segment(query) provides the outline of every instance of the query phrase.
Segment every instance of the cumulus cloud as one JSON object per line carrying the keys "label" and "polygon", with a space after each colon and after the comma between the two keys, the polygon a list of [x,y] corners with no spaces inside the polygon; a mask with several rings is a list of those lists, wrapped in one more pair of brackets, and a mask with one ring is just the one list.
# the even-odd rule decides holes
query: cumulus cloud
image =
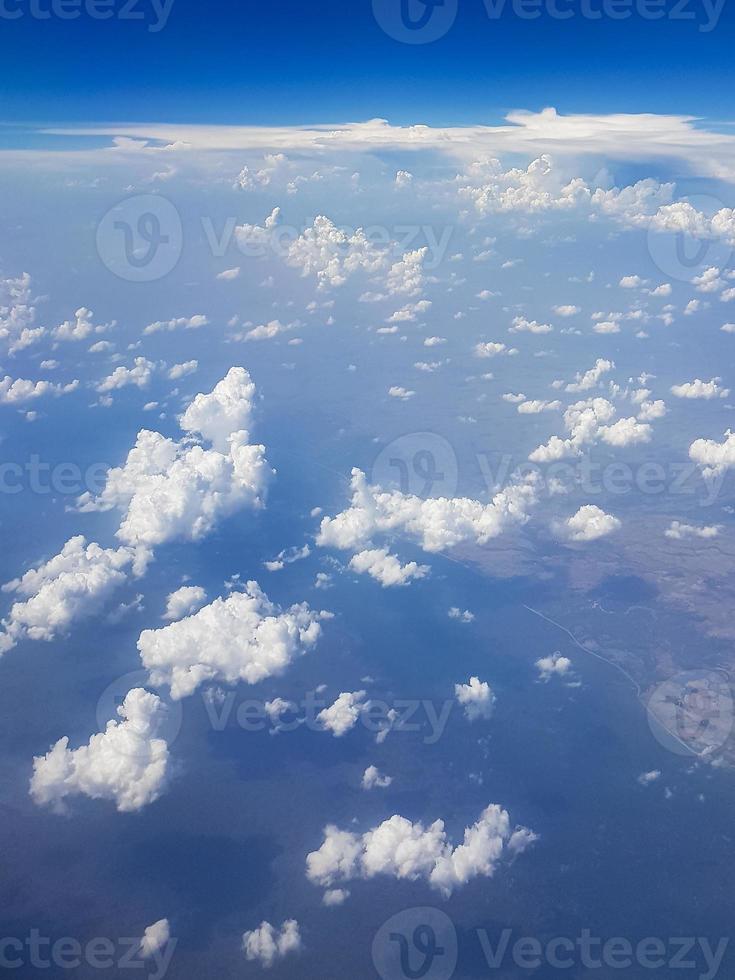
{"label": "cumulus cloud", "polygon": [[168,919],[164,918],[146,927],[145,931],[140,943],[139,954],[142,959],[146,959],[152,957],[166,946],[170,939],[170,924]]}
{"label": "cumulus cloud", "polygon": [[49,805],[61,813],[65,810],[68,796],[82,795],[95,799],[112,800],[120,812],[135,812],[156,800],[165,786],[169,757],[168,746],[164,739],[157,737],[166,709],[158,697],[138,687],[130,691],[118,710],[119,720],[110,720],[104,732],[93,735],[88,744],[70,751],[68,737],[61,738],[46,755],[34,758],[30,792],[37,805]]}
{"label": "cumulus cloud", "polygon": [[615,363],[609,360],[598,358],[593,367],[586,372],[582,373],[577,373],[575,381],[571,382],[566,385],[566,391],[573,393],[578,393],[590,390],[598,386],[603,376],[615,368]]}
{"label": "cumulus cloud", "polygon": [[687,538],[712,539],[718,537],[722,527],[718,525],[702,526],[697,526],[674,520],[665,532],[665,537],[675,540],[682,540]]}
{"label": "cumulus cloud", "polygon": [[564,676],[568,674],[572,666],[571,660],[557,652],[555,652],[550,655],[539,659],[534,663],[539,672],[541,681],[548,682],[553,676]]}
{"label": "cumulus cloud", "polygon": [[44,327],[34,327],[37,311],[35,304],[37,301],[32,292],[31,285],[32,280],[27,272],[17,277],[0,279],[0,341],[5,343],[10,354],[26,348],[37,342],[45,335],[46,331]]}
{"label": "cumulus cloud", "polygon": [[689,456],[702,470],[705,477],[720,475],[735,465],[735,433],[727,429],[723,442],[719,443],[714,440],[699,439],[692,443],[689,450]]}
{"label": "cumulus cloud", "polygon": [[364,690],[355,692],[342,692],[333,704],[319,712],[317,719],[324,729],[332,732],[335,737],[342,737],[354,728],[367,705],[365,701],[366,694]]}
{"label": "cumulus cloud", "polygon": [[154,363],[144,357],[140,356],[135,358],[133,367],[128,368],[120,364],[112,373],[96,385],[97,392],[104,394],[130,386],[134,386],[142,389],[149,385],[156,367]]}
{"label": "cumulus cloud", "polygon": [[652,437],[652,426],[634,417],[623,418],[613,422],[617,411],[614,405],[607,399],[596,397],[574,403],[565,410],[563,418],[565,427],[569,434],[566,439],[555,435],[546,443],[540,446],[529,455],[530,461],[544,463],[581,455],[585,447],[601,441],[616,448],[648,442]]}
{"label": "cumulus cloud", "polygon": [[584,505],[573,516],[567,519],[562,526],[562,530],[568,539],[575,542],[587,542],[599,539],[619,529],[622,525],[620,520],[606,513],[595,505]]}
{"label": "cumulus cloud", "polygon": [[8,615],[2,622],[4,631],[0,636],[0,655],[13,647],[23,638],[50,642],[67,630],[73,622],[93,614],[100,610],[115,590],[127,581],[126,571],[134,556],[128,548],[104,549],[94,542],[88,544],[81,534],[67,541],[60,553],[39,566],[3,586],[3,591],[23,598],[14,603]]}
{"label": "cumulus cloud", "polygon": [[178,380],[195,372],[198,370],[199,364],[198,360],[194,359],[186,362],[175,364],[168,370],[168,378],[171,380]]}
{"label": "cumulus cloud", "polygon": [[396,815],[361,835],[348,831],[343,831],[332,825],[326,827],[321,847],[307,856],[307,876],[312,883],[328,889],[358,879],[372,879],[378,875],[414,881],[423,880],[447,897],[456,889],[477,877],[492,877],[502,860],[511,858],[527,849],[538,836],[523,826],[511,829],[509,813],[497,804],[491,804],[483,812],[477,822],[465,830],[463,842],[455,846],[448,840],[443,821],[439,819],[427,827]]}
{"label": "cumulus cloud", "polygon": [[198,394],[179,421],[184,432],[211,442],[214,448],[208,449],[190,438],[175,441],[150,430],[141,430],[125,464],[108,472],[104,489],[96,498],[86,493],[79,498],[78,507],[81,512],[119,510],[123,518],[116,534],[121,542],[136,549],[138,570],[144,568],[155,547],[176,539],[197,541],[204,537],[222,519],[245,507],[262,508],[271,473],[263,445],[250,445],[246,426],[250,420],[254,387],[247,370],[235,367],[209,394]]}
{"label": "cumulus cloud", "polygon": [[0,404],[20,405],[37,399],[46,396],[58,397],[75,391],[79,386],[79,381],[75,380],[67,384],[57,384],[42,380],[35,382],[24,379],[15,379],[7,375],[0,382]]}
{"label": "cumulus cloud", "polygon": [[466,624],[474,621],[475,615],[469,610],[462,610],[458,607],[451,607],[448,612],[449,618],[454,619]]}
{"label": "cumulus cloud", "polygon": [[261,966],[267,969],[272,967],[275,962],[289,955],[300,952],[302,945],[299,924],[295,919],[285,920],[279,931],[267,921],[263,921],[257,929],[245,932],[242,938],[243,949],[247,960],[259,962]]}
{"label": "cumulus cloud", "polygon": [[85,340],[92,334],[102,334],[115,327],[115,322],[95,325],[93,321],[94,313],[85,307],[81,307],[74,313],[74,319],[65,321],[53,331],[53,336],[56,341],[77,342]]}
{"label": "cumulus cloud", "polygon": [[354,555],[350,561],[349,568],[358,573],[367,573],[384,587],[399,586],[406,586],[413,580],[425,577],[429,571],[429,567],[412,562],[402,565],[397,557],[389,553],[388,548],[382,549],[368,549]]}
{"label": "cumulus cloud", "polygon": [[534,334],[547,334],[553,331],[553,326],[549,324],[539,323],[535,320],[531,321],[522,316],[518,316],[513,319],[512,325],[509,329],[509,332],[528,332]]}
{"label": "cumulus cloud", "polygon": [[175,318],[165,321],[156,321],[147,325],[143,331],[144,335],[149,335],[161,332],[171,332],[183,329],[184,330],[198,329],[205,326],[209,323],[207,316],[201,314],[197,314],[189,317],[181,317]]}
{"label": "cumulus cloud", "polygon": [[159,629],[142,631],[137,642],[143,665],[149,670],[152,686],[170,685],[171,697],[177,700],[190,695],[202,684],[216,682],[234,684],[240,681],[252,684],[283,673],[295,658],[304,654],[315,645],[321,633],[320,619],[326,618],[328,614],[312,611],[306,603],[294,605],[285,610],[273,604],[254,581],[248,581],[243,592],[234,592],[226,598],[219,598],[192,615]]}
{"label": "cumulus cloud", "polygon": [[206,592],[201,586],[183,586],[168,595],[166,609],[163,618],[167,620],[175,621],[189,615],[197,610],[206,602],[207,596]]}
{"label": "cumulus cloud", "polygon": [[383,774],[372,764],[365,771],[363,775],[361,784],[363,789],[368,790],[375,788],[388,788],[393,782],[392,778]]}
{"label": "cumulus cloud", "polygon": [[721,387],[720,382],[722,378],[714,378],[707,382],[697,378],[693,381],[671,386],[670,390],[675,397],[686,399],[700,399],[709,400],[717,398],[727,398],[730,393],[730,389]]}
{"label": "cumulus cloud", "polygon": [[487,682],[481,682],[478,677],[472,676],[467,684],[455,684],[455,695],[459,704],[463,706],[465,716],[469,722],[482,719],[489,719],[492,714],[496,700],[494,693]]}
{"label": "cumulus cloud", "polygon": [[317,539],[319,546],[358,550],[366,546],[375,534],[404,534],[419,544],[426,552],[437,553],[469,540],[481,545],[498,536],[510,526],[526,523],[529,510],[537,501],[536,485],[534,479],[507,487],[495,495],[490,503],[485,504],[470,498],[436,498],[424,499],[397,491],[387,492],[368,484],[364,472],[353,468],[351,481],[352,497],[350,507],[335,517],[323,517]]}

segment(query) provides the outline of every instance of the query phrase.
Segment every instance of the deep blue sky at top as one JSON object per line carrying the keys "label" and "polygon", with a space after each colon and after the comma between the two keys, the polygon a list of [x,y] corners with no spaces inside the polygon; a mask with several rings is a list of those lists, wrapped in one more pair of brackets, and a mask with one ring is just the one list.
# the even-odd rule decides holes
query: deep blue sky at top
{"label": "deep blue sky at top", "polygon": [[[499,20],[489,20],[483,0],[460,0],[456,23],[442,39],[426,45],[406,45],[387,36],[375,21],[370,0],[175,0],[166,28],[153,34],[139,21],[95,21],[84,15],[73,21],[0,18],[3,65],[1,122],[162,121],[241,123],[333,122],[383,116],[394,122],[458,123],[497,122],[506,110],[517,107],[539,109],[551,103],[564,112],[652,111],[705,115],[714,121],[733,118],[735,0],[727,0],[717,28],[705,34],[693,20],[644,20],[635,14],[626,20],[551,19],[521,20],[509,8]],[[0,0],[0,9],[27,9],[30,0]],[[703,0],[679,0],[700,19]],[[138,0],[140,10],[150,10],[150,0]],[[557,0],[578,9],[581,0]],[[678,1],[663,0],[668,10]],[[52,0],[35,0],[46,7]]]}

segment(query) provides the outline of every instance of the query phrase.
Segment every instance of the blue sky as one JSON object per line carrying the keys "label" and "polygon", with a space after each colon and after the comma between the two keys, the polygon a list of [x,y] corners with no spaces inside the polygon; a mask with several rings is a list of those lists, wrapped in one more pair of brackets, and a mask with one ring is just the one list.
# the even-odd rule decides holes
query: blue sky
{"label": "blue sky", "polygon": [[[428,44],[401,44],[380,28],[369,0],[347,3],[325,0],[315,5],[289,0],[266,4],[223,0],[211,9],[193,0],[174,0],[162,30],[148,31],[162,20],[145,0],[132,9],[146,19],[97,21],[82,13],[76,20],[35,20],[28,12],[28,0],[7,0],[4,10],[24,10],[23,18],[3,21],[4,76],[2,114],[4,121],[198,121],[231,123],[339,121],[383,116],[397,122],[447,123],[496,121],[506,110],[520,106],[537,109],[552,103],[564,111],[650,111],[701,115],[726,122],[730,116],[733,69],[732,49],[735,12],[730,3],[710,15],[700,0],[665,0],[663,20],[648,20],[632,5],[627,19],[586,19],[579,2],[558,5],[575,13],[571,19],[556,19],[545,2],[538,19],[522,19],[509,5],[492,21],[482,0],[460,0],[455,22],[441,38]],[[376,0],[378,6],[390,6],[395,0]]]}

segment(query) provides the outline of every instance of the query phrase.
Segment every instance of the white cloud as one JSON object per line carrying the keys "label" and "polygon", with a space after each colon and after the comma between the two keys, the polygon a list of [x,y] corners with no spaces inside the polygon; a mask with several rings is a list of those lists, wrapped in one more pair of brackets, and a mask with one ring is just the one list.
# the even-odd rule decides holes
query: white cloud
{"label": "white cloud", "polygon": [[295,658],[304,654],[315,645],[321,633],[320,619],[328,615],[313,611],[304,603],[282,610],[268,599],[255,581],[248,581],[243,592],[234,592],[226,598],[218,598],[192,615],[159,629],[142,631],[137,642],[143,665],[149,670],[152,686],[170,685],[172,697],[177,700],[192,694],[200,685],[213,682],[235,684],[240,681],[252,684],[283,673]]}
{"label": "white cloud", "polygon": [[730,389],[720,387],[721,378],[714,378],[707,382],[698,379],[677,385],[673,385],[670,390],[675,397],[687,399],[701,399],[708,400],[716,398],[727,398],[730,393]]}
{"label": "white cloud", "polygon": [[234,267],[223,271],[217,274],[216,279],[222,281],[232,281],[240,277],[241,269],[240,267]]}
{"label": "white cloud", "polygon": [[564,676],[569,673],[572,663],[570,659],[561,655],[558,651],[548,656],[539,659],[534,663],[540,674],[540,679],[546,682],[553,676]]}
{"label": "white cloud", "polygon": [[564,317],[568,317],[580,314],[581,308],[575,305],[565,304],[553,307],[554,312],[558,315]]}
{"label": "white cloud", "polygon": [[6,343],[10,354],[23,349],[39,341],[47,333],[43,327],[34,327],[37,312],[35,304],[37,301],[31,292],[31,277],[27,272],[16,278],[0,279],[0,340]]}
{"label": "white cloud", "polygon": [[620,520],[606,513],[595,505],[585,505],[578,510],[576,514],[564,521],[563,530],[565,534],[571,541],[580,542],[587,542],[596,540],[618,530],[622,525]]}
{"label": "white cloud", "polygon": [[361,784],[363,789],[368,790],[375,788],[388,788],[393,782],[392,777],[381,774],[377,767],[371,765],[365,771],[363,775]]}
{"label": "white cloud", "polygon": [[475,618],[475,616],[471,611],[467,610],[462,611],[459,607],[451,607],[448,612],[449,618],[458,620],[465,624],[472,622]]}
{"label": "white cloud", "polygon": [[156,800],[165,786],[169,757],[167,742],[158,736],[166,708],[157,696],[139,688],[130,691],[117,711],[121,719],[109,721],[104,732],[93,735],[88,744],[73,750],[68,749],[69,739],[65,737],[59,740],[46,755],[34,758],[30,794],[38,805],[50,805],[60,812],[64,812],[66,797],[77,795],[114,801],[118,810],[124,812],[136,811]]}
{"label": "white cloud", "polygon": [[152,957],[166,946],[170,939],[170,926],[168,918],[164,918],[147,927],[141,940],[139,950],[139,954],[142,959],[146,959]]}
{"label": "white cloud", "polygon": [[323,517],[317,540],[319,546],[358,550],[366,546],[374,535],[404,533],[428,552],[440,552],[468,540],[483,544],[498,536],[508,527],[526,522],[528,509],[537,501],[534,479],[509,487],[498,493],[488,505],[469,498],[436,498],[424,499],[398,491],[388,492],[368,485],[364,473],[358,469],[352,469],[352,499],[350,507],[335,517]]}
{"label": "white cloud", "polygon": [[562,407],[561,402],[557,400],[553,401],[541,400],[530,400],[522,402],[517,405],[517,412],[521,414],[538,414],[549,411],[557,411]]}
{"label": "white cloud", "polygon": [[66,320],[53,331],[53,338],[58,341],[78,342],[87,339],[90,335],[105,333],[116,325],[114,321],[106,324],[95,325],[93,321],[94,312],[84,307],[82,307],[75,312],[73,321]]}
{"label": "white cloud", "polygon": [[502,355],[509,356],[517,355],[518,351],[516,348],[508,348],[503,342],[481,342],[475,345],[473,353],[475,357],[482,358],[489,358]]}
{"label": "white cloud", "polygon": [[644,285],[644,279],[643,281],[639,275],[629,275],[621,278],[619,282],[620,287],[628,289],[634,289]]}
{"label": "white cloud", "polygon": [[262,508],[271,473],[263,445],[249,445],[246,427],[250,420],[254,387],[245,368],[232,368],[209,394],[198,394],[179,421],[184,432],[201,436],[214,444],[214,449],[207,449],[189,439],[176,442],[156,432],[142,429],[123,466],[109,470],[103,491],[94,499],[88,492],[79,498],[79,510],[84,512],[117,509],[123,514],[117,538],[138,550],[137,568],[143,568],[155,546],[177,539],[199,541],[222,519],[245,507]]}
{"label": "white cloud", "polygon": [[170,380],[178,380],[195,372],[198,370],[199,364],[198,360],[194,359],[185,362],[173,365],[168,372],[168,376]]}
{"label": "white cloud", "polygon": [[83,536],[76,536],[67,541],[60,553],[41,565],[3,586],[3,591],[23,597],[23,601],[16,601],[2,624],[5,632],[0,635],[0,655],[10,649],[23,638],[50,642],[65,632],[74,621],[92,615],[101,609],[115,590],[127,581],[126,570],[134,557],[128,548],[104,549],[95,543],[87,543]]}
{"label": "white cloud", "polygon": [[56,384],[43,380],[35,382],[24,379],[14,379],[6,375],[0,382],[0,403],[16,405],[23,404],[41,397],[49,395],[56,397],[75,391],[79,386],[79,381],[75,380],[67,384]]}
{"label": "white cloud", "polygon": [[575,382],[572,382],[566,385],[566,391],[573,393],[578,393],[587,391],[598,386],[603,376],[615,368],[615,362],[599,358],[591,369],[584,373],[577,373]]}
{"label": "white cloud", "polygon": [[491,718],[496,698],[488,682],[481,682],[478,677],[472,676],[467,684],[455,684],[455,695],[458,703],[464,707],[464,714],[468,721]]}
{"label": "white cloud", "polygon": [[411,398],[415,395],[415,391],[407,389],[401,386],[391,386],[388,391],[389,396],[405,401]]}
{"label": "white cloud", "polygon": [[297,920],[290,919],[285,921],[279,930],[275,929],[269,922],[263,921],[257,929],[245,932],[242,938],[243,950],[248,961],[258,961],[261,966],[267,969],[273,966],[275,962],[289,955],[300,952],[303,945]]}
{"label": "white cloud", "polygon": [[183,586],[168,595],[166,609],[163,618],[171,621],[175,621],[191,614],[200,608],[206,602],[207,596],[206,592],[201,586]]}
{"label": "white cloud", "polygon": [[425,577],[429,571],[429,567],[412,562],[402,565],[397,557],[389,553],[388,548],[382,549],[368,549],[355,554],[350,561],[349,566],[351,570],[360,574],[367,573],[384,587],[399,586],[406,586],[413,580]]}
{"label": "white cloud", "polygon": [[142,389],[148,386],[156,368],[155,364],[144,357],[140,356],[135,358],[133,367],[129,368],[120,365],[107,377],[97,384],[96,389],[98,393],[108,393],[129,386],[134,386]]}
{"label": "white cloud", "polygon": [[307,876],[311,882],[327,889],[357,879],[370,879],[380,875],[414,881],[423,880],[447,897],[457,888],[477,877],[492,877],[501,861],[519,854],[538,839],[531,830],[519,827],[512,831],[508,812],[496,804],[491,804],[483,812],[477,822],[465,830],[463,842],[455,846],[448,840],[443,821],[438,820],[426,828],[421,822],[414,823],[397,814],[362,835],[326,826],[322,846],[307,856]]}
{"label": "white cloud", "polygon": [[660,770],[654,770],[642,773],[637,778],[638,783],[643,786],[647,786],[659,780],[662,774]]}
{"label": "white cloud", "polygon": [[535,320],[531,321],[522,316],[518,316],[513,319],[512,325],[509,329],[509,332],[517,333],[518,332],[527,332],[541,335],[550,333],[554,329],[552,325],[543,323],[539,323]]}
{"label": "white cloud", "polygon": [[355,692],[342,692],[333,704],[319,712],[317,719],[324,729],[331,731],[335,737],[342,737],[354,728],[366,707],[365,698],[367,693],[363,690]]}
{"label": "white cloud", "polygon": [[675,540],[681,540],[693,537],[701,539],[712,539],[718,536],[722,527],[718,525],[702,526],[697,526],[674,520],[665,532],[665,537]]}
{"label": "white cloud", "polygon": [[722,474],[735,465],[735,433],[728,429],[723,442],[718,444],[715,440],[699,439],[690,445],[689,458],[699,465],[705,477]]}
{"label": "white cloud", "polygon": [[186,330],[197,329],[208,325],[209,321],[206,315],[197,314],[190,317],[181,317],[175,318],[165,321],[156,321],[146,326],[143,332],[145,336],[160,332],[171,332],[182,329]]}

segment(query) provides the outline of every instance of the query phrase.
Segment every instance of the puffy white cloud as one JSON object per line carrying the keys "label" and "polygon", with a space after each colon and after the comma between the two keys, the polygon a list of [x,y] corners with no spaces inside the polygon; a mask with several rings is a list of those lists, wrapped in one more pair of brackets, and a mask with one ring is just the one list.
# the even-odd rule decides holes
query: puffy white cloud
{"label": "puffy white cloud", "polygon": [[664,417],[668,412],[665,402],[662,400],[650,401],[646,400],[640,403],[638,415],[639,421],[646,422],[652,421]]}
{"label": "puffy white cloud", "polygon": [[99,393],[108,393],[129,386],[134,386],[142,389],[149,385],[156,367],[154,363],[144,357],[140,356],[135,358],[133,368],[128,368],[120,364],[112,373],[97,384],[96,389]]}
{"label": "puffy white cloud", "polygon": [[686,399],[699,399],[710,400],[716,398],[727,398],[730,393],[730,389],[720,387],[721,378],[712,378],[708,383],[698,378],[695,380],[677,385],[673,385],[670,390],[675,397]]}
{"label": "puffy white cloud", "polygon": [[707,293],[720,291],[726,285],[725,280],[720,277],[721,270],[717,267],[708,267],[701,275],[693,277],[692,283],[699,292]]}
{"label": "puffy white cloud", "polygon": [[216,279],[222,281],[232,281],[240,277],[241,269],[240,267],[234,267],[223,271],[217,274]]}
{"label": "puffy white cloud", "polygon": [[206,592],[201,586],[183,586],[168,595],[166,609],[163,618],[167,620],[175,621],[189,615],[197,610],[206,602],[207,596]]}
{"label": "puffy white cloud", "polygon": [[392,778],[383,774],[372,764],[365,771],[363,775],[361,784],[363,789],[368,790],[375,788],[388,788],[393,782]]}
{"label": "puffy white cloud", "polygon": [[383,549],[368,549],[354,555],[350,561],[349,568],[358,573],[367,573],[384,587],[397,586],[406,586],[413,580],[425,577],[430,567],[412,562],[402,565],[397,557],[389,553],[388,548]]}
{"label": "puffy white cloud", "polygon": [[24,379],[15,379],[6,375],[0,382],[0,403],[16,405],[23,404],[41,397],[49,395],[56,397],[73,392],[79,387],[79,381],[75,380],[67,384],[57,384],[42,380],[35,382]]}
{"label": "puffy white cloud", "polygon": [[388,391],[389,396],[405,401],[410,399],[415,395],[415,391],[406,389],[405,387],[399,386],[391,386]]}
{"label": "puffy white cloud", "polygon": [[526,522],[529,510],[537,501],[536,485],[534,479],[508,487],[496,494],[489,504],[468,498],[436,498],[424,499],[398,491],[386,492],[377,487],[369,486],[363,472],[353,468],[351,482],[352,500],[349,508],[336,516],[323,518],[317,540],[319,546],[341,549],[363,549],[374,535],[402,533],[414,540],[427,552],[440,552],[468,540],[481,545],[498,536],[508,527]]}
{"label": "puffy white cloud", "polygon": [[538,838],[534,833],[521,826],[512,831],[508,812],[496,804],[491,804],[483,812],[477,822],[465,830],[463,842],[455,846],[448,840],[443,821],[439,819],[426,828],[397,814],[362,835],[340,830],[332,825],[326,827],[321,847],[307,856],[307,877],[316,885],[330,889],[335,885],[358,879],[370,879],[380,875],[398,879],[423,880],[447,897],[457,888],[477,877],[492,877],[501,861],[521,853]]}
{"label": "puffy white cloud", "polygon": [[269,571],[278,571],[283,569],[286,565],[291,564],[309,557],[311,553],[311,549],[308,544],[301,547],[295,547],[284,549],[272,560],[267,560],[263,562],[264,567]]}
{"label": "puffy white cloud", "polygon": [[232,368],[210,393],[197,395],[179,421],[184,432],[199,435],[215,444],[212,450],[187,440],[174,441],[150,430],[141,430],[123,466],[109,470],[103,491],[95,499],[87,492],[78,501],[80,511],[106,511],[116,508],[123,514],[117,537],[138,551],[137,568],[143,568],[155,546],[177,539],[199,541],[222,519],[245,507],[262,508],[271,473],[263,445],[250,445],[246,425],[250,422],[252,396],[255,389],[245,368]]}
{"label": "puffy white cloud", "polygon": [[156,321],[146,326],[143,332],[145,336],[161,332],[171,332],[182,329],[187,330],[194,329],[198,329],[205,326],[209,323],[207,316],[201,314],[197,314],[190,317],[183,317],[175,318],[165,321]]}
{"label": "puffy white cloud", "polygon": [[465,716],[469,722],[481,719],[487,719],[491,717],[496,701],[496,696],[487,682],[481,682],[477,676],[472,676],[467,684],[455,684],[455,695],[459,704],[463,706]]}
{"label": "puffy white cloud", "polygon": [[721,526],[717,525],[703,526],[697,526],[674,520],[665,532],[665,537],[675,540],[681,540],[693,537],[703,539],[712,539],[718,536],[721,530]]}
{"label": "puffy white cloud", "polygon": [[564,533],[571,541],[580,542],[586,542],[596,540],[613,532],[622,526],[621,521],[613,516],[606,513],[595,505],[584,505],[573,516],[567,519],[562,526]]}
{"label": "puffy white cloud", "polygon": [[305,602],[282,610],[268,599],[255,581],[248,581],[243,592],[234,592],[226,598],[218,598],[192,615],[159,629],[142,631],[137,642],[143,665],[150,671],[151,685],[169,685],[172,697],[177,700],[192,694],[200,685],[216,681],[232,684],[242,681],[252,684],[283,673],[295,658],[304,654],[315,645],[321,633],[320,620],[329,614],[313,612]]}
{"label": "puffy white cloud", "polygon": [[563,317],[570,317],[578,314],[582,311],[579,306],[568,304],[564,304],[553,307],[553,309],[556,314]]}
{"label": "puffy white cloud", "polygon": [[51,641],[65,632],[74,621],[91,615],[100,610],[115,590],[127,581],[126,568],[131,564],[133,556],[128,548],[104,549],[95,543],[87,543],[83,536],[76,536],[67,541],[60,553],[44,563],[3,586],[3,591],[23,597],[23,601],[15,601],[9,613],[2,623],[5,632],[0,635],[0,655],[10,649],[23,638]]}
{"label": "puffy white cloud", "polygon": [[556,400],[552,401],[542,400],[530,400],[520,402],[517,406],[517,412],[520,414],[539,414],[543,412],[559,410],[562,406],[560,401]]}
{"label": "puffy white cloud", "polygon": [[539,659],[534,663],[540,674],[540,679],[546,682],[554,676],[564,676],[568,674],[572,666],[571,660],[557,652],[555,652],[550,655]]}
{"label": "puffy white cloud", "polygon": [[31,289],[31,276],[24,272],[20,277],[0,279],[0,340],[7,344],[8,352],[11,354],[24,349],[39,341],[46,333],[45,327],[33,327],[36,319],[36,302]]}
{"label": "puffy white cloud", "polygon": [[699,439],[692,443],[689,450],[689,456],[692,461],[698,464],[706,477],[722,474],[735,465],[735,433],[728,429],[723,442],[719,443],[713,440]]}
{"label": "puffy white cloud", "polygon": [[265,968],[271,968],[275,962],[282,959],[288,955],[298,953],[302,947],[302,942],[299,925],[295,919],[285,920],[279,931],[268,922],[264,920],[257,929],[245,932],[242,938],[243,950],[247,959],[251,961],[257,961]]}
{"label": "puffy white cloud", "polygon": [[158,697],[138,687],[130,691],[117,711],[121,720],[110,720],[104,732],[93,735],[87,744],[73,750],[68,749],[69,739],[63,736],[46,755],[34,758],[30,794],[38,805],[50,805],[58,811],[64,812],[67,797],[77,795],[114,801],[120,812],[136,811],[156,800],[165,786],[169,756],[167,741],[157,737],[166,709]]}
{"label": "puffy white cloud", "polygon": [[75,312],[73,321],[69,320],[65,321],[53,331],[53,336],[56,341],[78,342],[86,339],[93,334],[102,334],[115,327],[115,322],[95,325],[93,321],[94,312],[84,307],[82,307]]}
{"label": "puffy white cloud", "polygon": [[635,289],[645,284],[643,279],[637,275],[629,275],[621,278],[619,282],[620,287],[628,289]]}
{"label": "puffy white cloud", "polygon": [[601,441],[613,446],[619,447],[648,442],[652,436],[652,429],[650,425],[633,417],[625,418],[613,422],[616,412],[615,406],[607,400],[598,397],[577,402],[567,408],[564,414],[564,424],[569,436],[564,439],[555,435],[545,444],[540,446],[529,455],[530,461],[542,463],[580,455],[585,447]]}
{"label": "puffy white cloud", "polygon": [[596,323],[593,328],[594,332],[598,334],[616,334],[621,332],[619,324],[613,320],[606,321],[601,321]]}
{"label": "puffy white cloud", "polygon": [[590,191],[581,179],[576,178],[564,185],[557,179],[550,156],[545,154],[531,162],[526,170],[513,168],[505,173],[497,159],[484,159],[470,166],[465,174],[457,177],[460,196],[471,201],[481,215],[506,212],[541,212],[551,210],[568,210],[590,199]]}
{"label": "puffy white cloud", "polygon": [[550,333],[554,329],[552,325],[543,323],[539,323],[535,320],[531,321],[522,316],[518,316],[513,319],[512,325],[509,329],[509,332],[527,332],[541,335]]}
{"label": "puffy white cloud", "polygon": [[642,773],[637,778],[638,783],[643,786],[648,786],[660,779],[662,774],[660,770],[654,770]]}
{"label": "puffy white cloud", "polygon": [[590,390],[599,384],[604,375],[608,373],[615,368],[615,362],[608,360],[599,358],[591,369],[584,373],[577,373],[576,380],[566,385],[566,391],[573,393],[578,393]]}
{"label": "puffy white cloud", "polygon": [[142,959],[146,959],[153,956],[167,945],[170,939],[170,924],[168,919],[164,918],[146,927],[140,943],[139,954]]}
{"label": "puffy white cloud", "polygon": [[171,380],[178,380],[195,372],[198,370],[199,364],[198,360],[193,359],[186,362],[175,364],[172,366],[168,372],[168,378]]}
{"label": "puffy white cloud", "polygon": [[324,729],[331,731],[335,737],[342,737],[354,728],[367,705],[365,701],[366,694],[364,690],[355,692],[342,692],[333,704],[319,712],[317,719]]}

